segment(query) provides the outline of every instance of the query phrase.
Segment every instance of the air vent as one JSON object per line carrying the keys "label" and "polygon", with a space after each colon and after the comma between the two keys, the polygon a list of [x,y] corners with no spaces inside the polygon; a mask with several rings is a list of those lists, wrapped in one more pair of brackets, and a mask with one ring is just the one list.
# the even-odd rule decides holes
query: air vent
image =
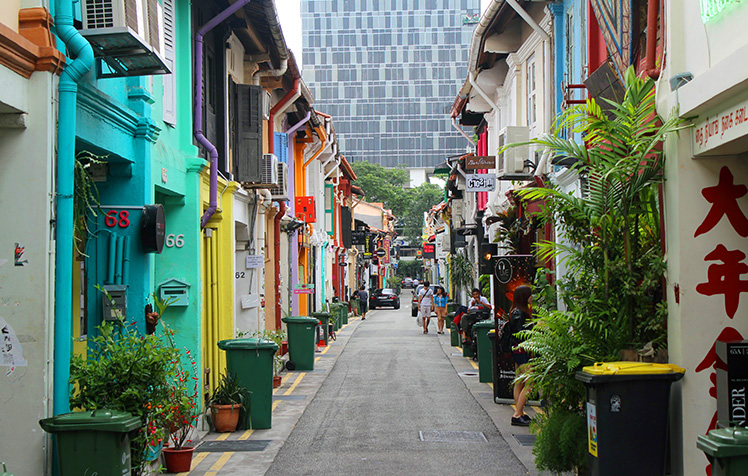
{"label": "air vent", "polygon": [[85,28],[80,32],[92,45],[96,58],[100,60],[98,66],[98,78],[167,74],[170,72],[163,58],[163,15],[160,0],[81,0],[82,23]]}
{"label": "air vent", "polygon": [[274,200],[288,200],[288,168],[287,164],[283,163],[277,163],[277,176],[278,186],[270,188],[271,195]]}
{"label": "air vent", "polygon": [[278,161],[277,157],[273,154],[264,154],[262,162],[261,179],[261,185],[278,185]]}

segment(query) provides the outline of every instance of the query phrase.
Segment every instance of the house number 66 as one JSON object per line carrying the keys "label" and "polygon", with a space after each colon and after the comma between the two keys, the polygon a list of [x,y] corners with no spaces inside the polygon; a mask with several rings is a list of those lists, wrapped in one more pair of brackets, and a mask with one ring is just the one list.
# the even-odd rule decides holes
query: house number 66
{"label": "house number 66", "polygon": [[184,234],[168,234],[165,241],[165,245],[170,248],[175,246],[178,248],[182,248],[184,245]]}

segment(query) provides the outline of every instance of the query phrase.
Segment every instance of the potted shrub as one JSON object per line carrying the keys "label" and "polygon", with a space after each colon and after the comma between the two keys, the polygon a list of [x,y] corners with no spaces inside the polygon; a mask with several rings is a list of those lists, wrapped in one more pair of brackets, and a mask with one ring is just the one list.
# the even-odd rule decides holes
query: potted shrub
{"label": "potted shrub", "polygon": [[193,375],[179,367],[176,372],[170,386],[170,391],[167,403],[164,407],[163,420],[169,432],[170,446],[162,450],[167,471],[175,473],[190,471],[194,447],[188,444],[192,442],[189,438],[198,417],[197,413],[198,385],[196,364],[187,350],[187,355],[191,361],[193,369]]}
{"label": "potted shrub", "polygon": [[141,335],[132,324],[121,321],[101,323],[98,336],[88,338],[88,353],[85,357],[72,355],[70,381],[74,385],[70,398],[71,408],[90,410],[103,408],[128,412],[141,418],[143,426],[131,434],[131,455],[133,475],[138,476],[147,473],[149,463],[147,456],[151,447],[155,447],[166,437],[161,413],[169,398],[170,387],[169,382],[173,378],[180,351],[167,345],[155,335]]}
{"label": "potted shrub", "polygon": [[215,428],[216,432],[232,432],[236,430],[242,408],[247,409],[249,400],[247,397],[248,391],[243,386],[239,385],[235,377],[227,374],[223,374],[220,379],[219,383],[209,401],[213,424]]}

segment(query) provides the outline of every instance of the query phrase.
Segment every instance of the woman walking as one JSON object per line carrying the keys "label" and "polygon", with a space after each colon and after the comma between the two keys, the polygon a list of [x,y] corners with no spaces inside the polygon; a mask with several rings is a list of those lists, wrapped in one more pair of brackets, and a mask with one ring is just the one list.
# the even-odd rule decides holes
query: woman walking
{"label": "woman walking", "polygon": [[438,319],[437,324],[437,334],[444,334],[444,330],[445,320],[447,313],[447,304],[448,298],[444,289],[440,286],[436,288],[436,293],[434,297],[435,311]]}
{"label": "woman walking", "polygon": [[431,313],[433,306],[433,290],[431,289],[429,281],[424,281],[423,288],[419,293],[419,308],[423,324],[424,334],[428,334],[428,326],[430,322]]}
{"label": "woman walking", "polygon": [[365,285],[361,285],[358,293],[359,303],[359,307],[362,320],[365,320],[368,309],[369,301],[369,297],[368,293],[365,289]]}
{"label": "woman walking", "polygon": [[[524,330],[527,322],[531,317],[532,293],[532,289],[528,286],[523,285],[516,288],[513,297],[513,303],[510,311],[509,320],[509,324],[511,332],[512,357],[515,364],[515,375],[519,376],[523,374],[529,361],[529,355],[526,351],[514,348],[522,341],[516,334]],[[530,418],[523,410],[527,400],[527,395],[530,389],[526,381],[517,381],[514,386],[513,390],[515,403],[515,411],[511,419],[511,425],[516,426],[529,426]]]}

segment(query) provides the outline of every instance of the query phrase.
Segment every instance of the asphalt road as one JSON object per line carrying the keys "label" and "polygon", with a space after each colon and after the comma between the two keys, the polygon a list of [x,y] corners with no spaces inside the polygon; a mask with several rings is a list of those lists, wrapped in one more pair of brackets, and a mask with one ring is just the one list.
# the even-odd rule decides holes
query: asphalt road
{"label": "asphalt road", "polygon": [[[438,343],[434,319],[428,335],[424,335],[410,315],[409,291],[405,290],[400,297],[405,304],[398,310],[383,309],[374,311],[359,325],[322,386],[265,474],[269,476],[310,475],[499,475],[503,476],[526,475],[527,471],[510,449],[487,414],[468,391]],[[463,441],[479,435],[450,432],[481,432],[486,441]],[[424,436],[446,441],[420,441],[419,432],[428,432]]]}

